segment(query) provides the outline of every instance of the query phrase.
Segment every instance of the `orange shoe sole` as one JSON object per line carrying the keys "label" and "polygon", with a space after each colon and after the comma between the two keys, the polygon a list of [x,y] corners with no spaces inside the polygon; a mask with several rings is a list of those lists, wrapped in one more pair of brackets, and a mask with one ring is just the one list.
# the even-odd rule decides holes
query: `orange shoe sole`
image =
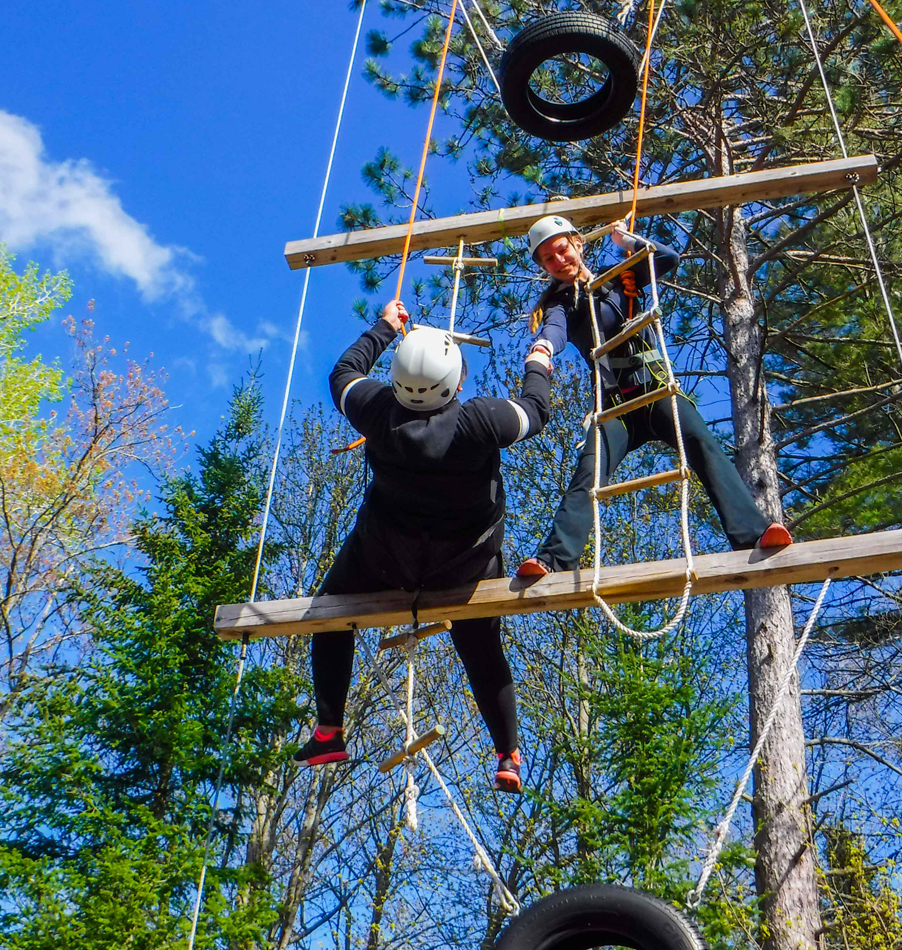
{"label": "orange shoe sole", "polygon": [[494,789],[498,791],[513,793],[521,793],[521,781],[520,776],[513,772],[505,771],[499,771],[495,777]]}
{"label": "orange shoe sole", "polygon": [[530,558],[523,562],[518,568],[516,572],[516,577],[535,577],[544,576],[552,572],[536,558]]}
{"label": "orange shoe sole", "polygon": [[784,525],[777,523],[772,523],[766,530],[757,543],[758,548],[773,548],[791,545],[793,541],[791,534]]}

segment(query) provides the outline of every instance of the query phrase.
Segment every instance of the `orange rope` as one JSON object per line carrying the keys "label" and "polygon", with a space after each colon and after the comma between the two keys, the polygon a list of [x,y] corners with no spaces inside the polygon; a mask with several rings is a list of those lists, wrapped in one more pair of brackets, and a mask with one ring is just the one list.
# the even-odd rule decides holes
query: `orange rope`
{"label": "orange rope", "polygon": [[633,187],[634,191],[630,217],[630,230],[635,230],[635,215],[637,207],[641,157],[644,132],[648,82],[650,69],[651,47],[653,35],[655,4],[654,0],[649,1],[649,23],[645,57],[638,138]]}
{"label": "orange rope", "polygon": [[902,32],[882,7],[877,0],[868,0],[881,17],[899,41],[902,42]]}
{"label": "orange rope", "polygon": [[[422,157],[416,184],[409,223],[402,254],[395,298],[400,297],[411,240],[425,168],[438,101],[440,96],[442,80],[454,24],[456,9],[458,0],[452,0],[452,4],[437,76],[429,121],[424,143]],[[402,325],[402,332],[406,335],[406,328]]]}
{"label": "orange rope", "polygon": [[635,273],[631,270],[627,270],[621,273],[620,278],[624,295],[629,298],[629,305],[628,320],[632,320],[634,309],[634,300],[639,297],[639,292],[636,285]]}
{"label": "orange rope", "polygon": [[366,442],[366,436],[362,436],[343,447],[334,448],[329,451],[334,455],[350,451],[362,445]]}

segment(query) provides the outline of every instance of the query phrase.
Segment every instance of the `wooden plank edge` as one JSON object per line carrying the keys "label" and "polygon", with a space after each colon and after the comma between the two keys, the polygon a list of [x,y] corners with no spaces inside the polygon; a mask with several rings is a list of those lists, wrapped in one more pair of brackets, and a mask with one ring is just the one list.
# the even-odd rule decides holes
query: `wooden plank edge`
{"label": "wooden plank edge", "polygon": [[[672,213],[838,189],[856,184],[866,185],[877,181],[879,166],[876,156],[869,154],[814,163],[781,167],[717,178],[697,179],[640,189],[636,215],[643,217],[661,213]],[[622,218],[632,206],[632,189],[624,189],[606,194],[419,221],[414,226],[410,246],[411,251],[425,250],[456,246],[462,237],[472,244],[524,235],[534,221],[547,214],[562,214],[581,228]],[[407,225],[393,225],[286,242],[284,253],[291,269],[368,259],[399,253],[406,237]]]}
{"label": "wooden plank edge", "polygon": [[[781,549],[726,552],[695,557],[698,579],[693,589],[699,594],[819,581],[829,575],[836,578],[902,570],[902,530],[798,543]],[[344,630],[356,626],[362,629],[395,626],[412,622],[413,595],[403,591],[386,591],[379,594],[317,597],[219,606],[214,621],[215,632],[224,640],[240,639],[246,634],[252,638]],[[502,578],[442,591],[420,593],[417,617],[421,623],[491,616],[502,616],[590,607],[595,603],[591,594],[592,570],[553,573],[532,582],[528,579]],[[685,560],[675,560],[609,567],[602,570],[600,588],[603,596],[612,603],[660,600],[680,595],[684,583]]]}

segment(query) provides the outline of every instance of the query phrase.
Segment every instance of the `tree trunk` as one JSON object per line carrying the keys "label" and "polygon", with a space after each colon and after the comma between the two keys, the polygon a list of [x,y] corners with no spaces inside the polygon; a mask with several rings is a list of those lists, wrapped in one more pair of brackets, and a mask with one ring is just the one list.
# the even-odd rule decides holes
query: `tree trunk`
{"label": "tree trunk", "polygon": [[[756,829],[756,889],[762,900],[764,950],[813,950],[821,924],[806,802],[808,787],[799,682],[795,676],[756,767],[753,812]],[[762,510],[775,521],[781,518],[776,455],[771,436],[769,407],[762,369],[765,329],[756,319],[748,272],[748,253],[745,223],[739,210],[729,208],[722,211],[719,223],[719,254],[724,264],[718,275],[735,435],[737,468]],[[751,747],[773,705],[780,681],[791,663],[795,642],[789,588],[775,587],[745,592],[749,688]]]}

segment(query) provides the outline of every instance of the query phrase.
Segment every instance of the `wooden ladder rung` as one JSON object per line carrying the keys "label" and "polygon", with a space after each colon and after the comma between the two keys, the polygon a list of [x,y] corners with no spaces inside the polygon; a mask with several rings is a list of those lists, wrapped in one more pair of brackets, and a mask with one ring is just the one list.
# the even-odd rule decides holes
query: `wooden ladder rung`
{"label": "wooden ladder rung", "polygon": [[383,650],[406,645],[411,636],[418,640],[422,640],[430,636],[446,632],[451,629],[452,623],[447,619],[416,628],[410,628],[398,634],[380,640],[378,650]]}
{"label": "wooden ladder rung", "polygon": [[688,476],[688,470],[676,469],[606,486],[591,492],[593,498],[601,499],[642,490],[647,488],[679,481],[683,478]]}
{"label": "wooden ladder rung", "polygon": [[490,339],[462,333],[456,331],[452,331],[451,336],[455,343],[463,343],[489,348],[493,345]]}
{"label": "wooden ladder rung", "polygon": [[615,349],[654,322],[657,317],[657,311],[650,310],[625,324],[621,331],[592,350],[591,355],[593,359],[598,359],[605,354]]}
{"label": "wooden ladder rung", "polygon": [[642,408],[670,395],[678,393],[678,385],[669,385],[652,391],[641,396],[610,408],[594,415],[593,422],[598,425],[637,409]]}
{"label": "wooden ladder rung", "polygon": [[433,742],[444,736],[447,731],[442,725],[436,725],[432,729],[420,736],[412,742],[381,762],[378,767],[379,773],[386,773],[400,764],[408,757],[417,753]]}
{"label": "wooden ladder rung", "polygon": [[434,265],[452,266],[456,262],[463,266],[490,267],[498,267],[498,258],[484,258],[464,257],[460,258],[450,255],[432,255],[423,257],[423,263]]}
{"label": "wooden ladder rung", "polygon": [[625,271],[630,269],[647,258],[652,250],[649,246],[645,246],[639,251],[617,264],[607,270],[590,282],[589,287],[590,291],[593,291],[619,276]]}

